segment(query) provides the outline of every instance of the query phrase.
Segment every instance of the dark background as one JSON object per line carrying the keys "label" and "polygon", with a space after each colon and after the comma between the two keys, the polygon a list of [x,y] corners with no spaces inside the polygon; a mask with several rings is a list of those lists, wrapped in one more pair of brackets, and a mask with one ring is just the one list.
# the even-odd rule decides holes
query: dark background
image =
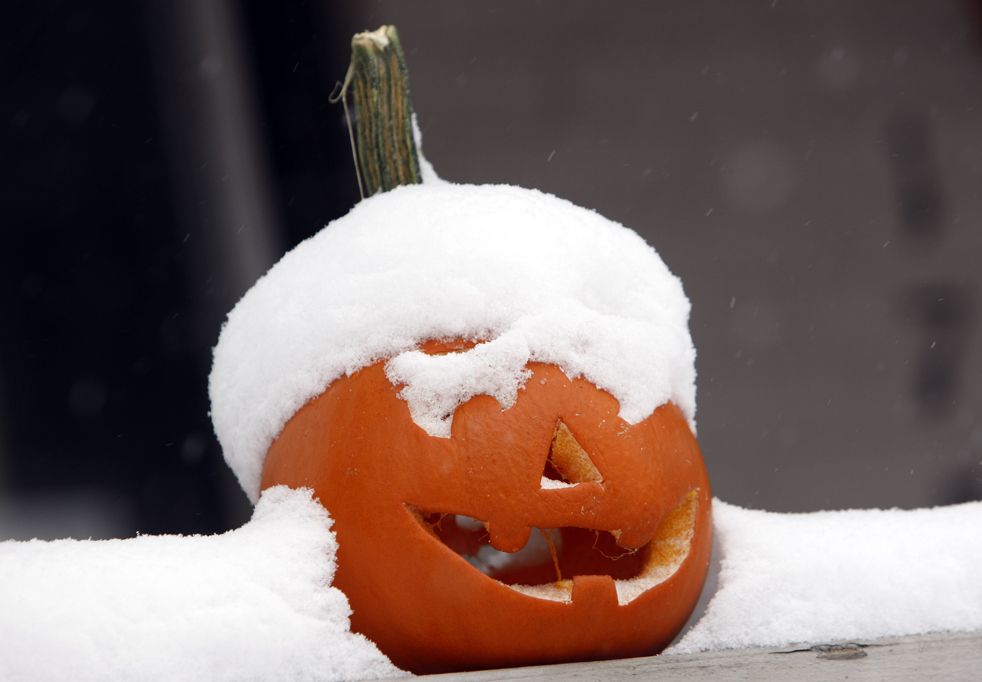
{"label": "dark background", "polygon": [[427,156],[442,176],[456,182],[506,182],[553,192],[634,228],[658,249],[693,301],[692,330],[698,352],[699,436],[716,494],[730,503],[779,511],[948,504],[982,497],[982,338],[977,323],[982,290],[982,47],[978,3],[736,1],[636,2],[200,2],[5,2],[0,17],[0,537],[124,537],[140,533],[213,533],[248,519],[248,504],[224,464],[208,420],[207,372],[221,320],[242,293],[284,252],[348,210],[358,198],[342,110],[327,98],[347,67],[351,34],[395,22],[403,40]]}

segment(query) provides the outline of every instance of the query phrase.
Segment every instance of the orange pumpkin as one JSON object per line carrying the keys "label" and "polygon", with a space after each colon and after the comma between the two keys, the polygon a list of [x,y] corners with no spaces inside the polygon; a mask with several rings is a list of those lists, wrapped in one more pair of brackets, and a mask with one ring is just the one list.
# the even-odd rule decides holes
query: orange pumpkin
{"label": "orange pumpkin", "polygon": [[[350,599],[352,629],[370,638],[399,668],[424,673],[657,654],[674,639],[695,607],[707,573],[711,544],[710,488],[698,445],[681,411],[672,402],[663,405],[633,426],[618,418],[619,401],[584,379],[570,379],[556,366],[529,362],[530,375],[513,406],[505,410],[490,396],[477,396],[455,409],[450,439],[432,437],[413,422],[407,404],[386,376],[383,362],[337,380],[297,412],[270,446],[263,471],[261,488],[281,484],[311,487],[333,517],[339,545],[335,583]],[[466,344],[429,342],[425,352],[466,351]]]}

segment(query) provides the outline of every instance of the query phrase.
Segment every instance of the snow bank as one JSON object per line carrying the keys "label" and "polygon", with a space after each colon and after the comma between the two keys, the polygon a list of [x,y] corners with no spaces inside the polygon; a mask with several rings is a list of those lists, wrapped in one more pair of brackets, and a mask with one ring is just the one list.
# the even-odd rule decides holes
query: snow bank
{"label": "snow bank", "polygon": [[349,609],[346,597],[331,585],[336,544],[327,513],[308,491],[293,491],[282,487],[266,490],[247,526],[216,537],[144,536],[125,540],[0,542],[0,680],[142,681],[147,680],[356,680],[403,675],[368,640],[349,631]]}
{"label": "snow bank", "polygon": [[[656,252],[633,231],[555,196],[511,186],[464,186],[438,181],[394,189],[361,202],[352,211],[288,253],[243,298],[231,312],[216,347],[209,387],[213,422],[227,461],[250,498],[256,500],[266,450],[289,418],[336,379],[380,360],[389,360],[388,376],[402,385],[414,421],[433,436],[448,437],[452,408],[477,394],[493,395],[507,409],[523,383],[528,360],[558,364],[570,377],[583,376],[619,399],[621,418],[637,424],[670,399],[695,423],[695,352],[687,327],[690,307],[679,280],[671,274]],[[416,347],[427,339],[460,337],[485,342],[462,356],[422,357]]]}
{"label": "snow bank", "polygon": [[781,514],[743,509],[715,500],[713,509],[715,530],[722,554],[718,588],[703,617],[668,654],[729,648],[851,641],[941,631],[982,630],[982,502],[930,509],[829,511],[805,514]]}

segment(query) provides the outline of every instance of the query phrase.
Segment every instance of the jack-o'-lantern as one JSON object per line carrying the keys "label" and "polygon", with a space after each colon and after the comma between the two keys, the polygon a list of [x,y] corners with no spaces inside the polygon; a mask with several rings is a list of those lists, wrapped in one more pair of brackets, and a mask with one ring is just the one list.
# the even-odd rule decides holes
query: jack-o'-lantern
{"label": "jack-o'-lantern", "polygon": [[710,491],[699,448],[679,408],[668,402],[639,424],[629,425],[618,417],[618,401],[583,379],[571,380],[555,366],[531,363],[531,374],[513,406],[503,412],[495,399],[478,395],[455,410],[450,439],[433,438],[413,423],[407,406],[378,363],[338,380],[291,419],[269,450],[261,485],[310,486],[335,520],[339,545],[336,584],[351,600],[353,629],[368,636],[398,666],[418,673],[645,655],[658,652],[676,636],[694,607],[706,576],[711,542]]}
{"label": "jack-o'-lantern", "polygon": [[[311,487],[333,519],[338,541],[336,585],[349,597],[352,629],[366,635],[397,665],[416,673],[643,655],[662,650],[682,628],[698,599],[708,568],[712,532],[710,487],[694,433],[695,353],[688,330],[689,303],[678,280],[637,233],[554,196],[510,186],[458,186],[438,180],[415,150],[406,83],[391,87],[385,79],[405,66],[395,33],[386,27],[357,37],[365,69],[350,79],[378,89],[361,100],[388,103],[377,108],[403,118],[365,131],[373,116],[359,109],[359,155],[370,198],[287,255],[235,305],[216,347],[210,386],[213,421],[227,460],[252,500],[268,486]],[[407,173],[389,172],[400,150],[405,153]]]}

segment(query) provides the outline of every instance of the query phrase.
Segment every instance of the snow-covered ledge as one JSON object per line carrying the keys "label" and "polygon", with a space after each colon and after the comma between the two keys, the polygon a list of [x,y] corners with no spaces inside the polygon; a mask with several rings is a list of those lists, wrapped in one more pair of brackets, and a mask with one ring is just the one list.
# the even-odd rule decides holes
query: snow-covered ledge
{"label": "snow-covered ledge", "polygon": [[717,544],[718,587],[709,584],[706,591],[713,593],[705,613],[667,653],[683,653],[755,646],[782,647],[803,642],[817,643],[953,631],[982,631],[982,501],[930,509],[825,511],[801,514],[773,513],[742,508],[714,501],[714,522]]}
{"label": "snow-covered ledge", "polygon": [[830,680],[871,680],[932,682],[976,682],[982,669],[982,632],[941,633],[871,640],[857,643],[846,642],[806,645],[791,648],[757,647],[655,657],[520,668],[431,676],[434,682],[554,682],[564,681],[645,682],[649,680],[675,680],[724,682],[752,680],[762,682],[826,682]]}

